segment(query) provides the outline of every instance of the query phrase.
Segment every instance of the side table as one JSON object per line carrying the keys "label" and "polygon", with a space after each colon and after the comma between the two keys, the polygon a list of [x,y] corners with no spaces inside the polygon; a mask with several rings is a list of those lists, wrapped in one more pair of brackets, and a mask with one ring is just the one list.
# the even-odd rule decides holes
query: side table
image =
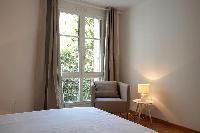
{"label": "side table", "polygon": [[148,100],[134,99],[133,101],[136,105],[136,113],[137,113],[139,117],[139,121],[140,119],[141,114],[143,110],[144,108],[146,112],[146,116],[148,114],[150,121],[152,124],[151,112],[150,107],[153,103],[153,101],[152,100]]}

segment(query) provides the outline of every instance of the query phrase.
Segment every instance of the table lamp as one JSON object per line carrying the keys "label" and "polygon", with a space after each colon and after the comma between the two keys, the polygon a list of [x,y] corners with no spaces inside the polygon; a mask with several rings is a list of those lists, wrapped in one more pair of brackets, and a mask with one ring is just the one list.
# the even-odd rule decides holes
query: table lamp
{"label": "table lamp", "polygon": [[145,101],[149,93],[150,84],[138,84],[138,93],[142,94],[141,95],[141,100],[144,101]]}

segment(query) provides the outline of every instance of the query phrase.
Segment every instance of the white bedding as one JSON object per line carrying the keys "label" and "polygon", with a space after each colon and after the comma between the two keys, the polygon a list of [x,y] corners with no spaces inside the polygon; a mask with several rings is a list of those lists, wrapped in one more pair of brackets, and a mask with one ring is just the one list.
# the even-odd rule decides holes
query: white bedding
{"label": "white bedding", "polygon": [[81,107],[79,108],[71,108],[59,109],[44,111],[40,111],[21,113],[14,114],[8,115],[4,115],[0,116],[0,133],[155,133],[155,131],[129,121],[111,114],[101,110],[91,107]]}

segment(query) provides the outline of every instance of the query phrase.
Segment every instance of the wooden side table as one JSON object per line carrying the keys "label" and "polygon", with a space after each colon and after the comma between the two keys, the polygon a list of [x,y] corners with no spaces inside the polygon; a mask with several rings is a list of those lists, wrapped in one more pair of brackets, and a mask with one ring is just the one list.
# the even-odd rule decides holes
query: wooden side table
{"label": "wooden side table", "polygon": [[140,99],[136,99],[132,101],[136,104],[137,104],[136,107],[137,105],[136,110],[137,115],[138,113],[139,119],[140,121],[141,112],[142,114],[143,109],[145,109],[146,113],[147,114],[148,114],[150,121],[152,124],[151,112],[150,107],[153,103],[153,101],[151,100],[146,100],[144,101]]}

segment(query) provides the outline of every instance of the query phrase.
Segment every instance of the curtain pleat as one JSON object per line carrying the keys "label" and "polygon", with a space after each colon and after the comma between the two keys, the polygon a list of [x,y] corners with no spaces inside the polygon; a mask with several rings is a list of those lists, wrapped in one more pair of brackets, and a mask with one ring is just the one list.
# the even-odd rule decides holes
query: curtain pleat
{"label": "curtain pleat", "polygon": [[59,108],[63,107],[62,92],[60,82],[59,55],[59,32],[58,27],[59,29],[59,23],[58,0],[47,0],[47,4],[46,21],[46,29],[45,48],[45,92],[44,105],[44,109]]}
{"label": "curtain pleat", "polygon": [[117,10],[113,8],[110,8],[106,13],[106,26],[105,41],[105,45],[104,62],[104,80],[113,81],[119,81],[119,28],[119,23]]}

